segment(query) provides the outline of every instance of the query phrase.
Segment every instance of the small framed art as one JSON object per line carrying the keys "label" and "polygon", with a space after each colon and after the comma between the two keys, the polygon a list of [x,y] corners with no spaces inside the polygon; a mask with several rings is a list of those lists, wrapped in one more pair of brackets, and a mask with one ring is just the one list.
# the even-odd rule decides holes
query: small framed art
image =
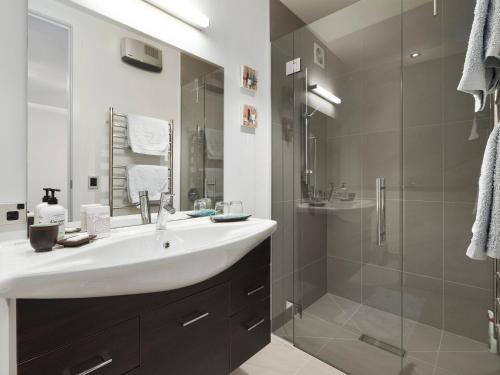
{"label": "small framed art", "polygon": [[257,91],[258,83],[258,75],[256,70],[246,65],[242,65],[241,70],[241,87],[248,90],[255,92]]}
{"label": "small framed art", "polygon": [[251,105],[246,104],[243,106],[242,115],[242,126],[244,127],[253,128],[257,128],[258,124],[257,114],[257,110],[255,107]]}

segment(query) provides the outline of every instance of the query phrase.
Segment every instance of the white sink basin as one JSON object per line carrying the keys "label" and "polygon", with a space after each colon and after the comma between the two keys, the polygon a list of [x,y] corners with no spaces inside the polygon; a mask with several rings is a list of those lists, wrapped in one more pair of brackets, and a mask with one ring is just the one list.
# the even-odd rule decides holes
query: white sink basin
{"label": "white sink basin", "polygon": [[[157,231],[154,225],[143,226],[113,230],[110,238],[98,240],[88,245],[78,248],[57,249],[48,253],[34,253],[27,240],[0,244],[0,298],[76,298],[134,294],[171,290],[191,285],[205,280],[227,269],[275,231],[277,223],[271,220],[251,219],[245,222],[214,224],[207,218],[170,222],[167,231]],[[168,241],[169,247],[164,246]]]}

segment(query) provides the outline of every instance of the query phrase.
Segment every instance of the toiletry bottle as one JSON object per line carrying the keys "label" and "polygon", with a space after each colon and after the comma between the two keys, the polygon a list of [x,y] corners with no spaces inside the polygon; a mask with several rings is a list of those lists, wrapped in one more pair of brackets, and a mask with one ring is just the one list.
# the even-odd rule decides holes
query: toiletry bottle
{"label": "toiletry bottle", "polygon": [[342,183],[342,185],[340,189],[340,199],[345,201],[346,200],[348,199],[348,192],[346,187],[346,183]]}
{"label": "toiletry bottle", "polygon": [[55,193],[61,191],[58,189],[50,189],[51,195],[48,201],[46,206],[41,207],[39,213],[38,224],[58,224],[59,228],[58,233],[58,240],[64,239],[65,231],[65,224],[66,212],[63,206],[59,205]]}
{"label": "toiletry bottle", "polygon": [[51,189],[49,188],[43,188],[44,192],[45,190],[45,195],[42,199],[42,202],[35,206],[34,213],[34,222],[37,223],[38,223],[39,213],[40,209],[43,207],[47,206],[47,203],[50,198],[50,194],[49,193]]}

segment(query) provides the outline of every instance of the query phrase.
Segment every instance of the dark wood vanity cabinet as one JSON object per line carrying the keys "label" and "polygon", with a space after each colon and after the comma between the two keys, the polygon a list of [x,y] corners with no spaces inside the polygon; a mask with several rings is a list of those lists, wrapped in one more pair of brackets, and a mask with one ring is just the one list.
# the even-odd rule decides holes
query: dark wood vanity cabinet
{"label": "dark wood vanity cabinet", "polygon": [[267,239],[229,269],[202,283],[172,291],[139,295],[81,299],[17,300],[18,375],[52,374],[71,375],[87,374],[98,375],[153,375],[157,374],[182,375],[227,375],[270,342],[270,240]]}

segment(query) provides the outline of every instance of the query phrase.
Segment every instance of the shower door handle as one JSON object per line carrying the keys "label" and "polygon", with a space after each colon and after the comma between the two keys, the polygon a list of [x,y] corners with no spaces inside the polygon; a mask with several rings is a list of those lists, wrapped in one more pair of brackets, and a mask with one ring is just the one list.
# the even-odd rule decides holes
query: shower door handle
{"label": "shower door handle", "polygon": [[433,16],[438,16],[438,0],[433,0]]}
{"label": "shower door handle", "polygon": [[380,177],[376,179],[376,201],[377,223],[377,245],[380,246],[384,245],[386,241],[386,193],[385,178]]}

